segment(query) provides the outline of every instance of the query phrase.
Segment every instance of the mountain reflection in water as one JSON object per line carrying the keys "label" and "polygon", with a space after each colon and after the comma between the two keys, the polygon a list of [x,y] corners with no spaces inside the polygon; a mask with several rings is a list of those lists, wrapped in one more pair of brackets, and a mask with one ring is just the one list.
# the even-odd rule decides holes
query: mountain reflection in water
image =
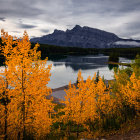
{"label": "mountain reflection in water", "polygon": [[[105,79],[109,80],[114,78],[113,75],[113,70],[109,70],[108,64],[105,62],[107,62],[109,57],[108,56],[98,55],[89,55],[85,56],[67,56],[59,58],[59,60],[57,59],[53,59],[53,61],[49,60],[47,61],[46,68],[48,64],[52,64],[50,82],[49,80],[48,86],[52,88],[57,88],[63,86],[68,85],[69,81],[71,81],[71,83],[75,83],[77,80],[77,78],[78,70],[81,69],[84,80],[89,76],[93,77],[94,73],[98,71],[99,69],[99,74],[102,78],[103,75]],[[119,62],[130,63],[131,61],[131,60],[120,57],[122,58],[119,58]],[[1,72],[4,71],[5,67],[1,65],[0,70]],[[56,55],[55,57],[57,57]],[[111,67],[110,69],[112,69]]]}
{"label": "mountain reflection in water", "polygon": [[57,66],[64,65],[67,67],[71,67],[74,71],[78,71],[79,69],[84,70],[95,69],[103,67],[106,67],[107,66],[108,56],[68,56],[67,58],[59,60],[60,61],[55,61],[54,60],[53,65],[57,67]]}
{"label": "mountain reflection in water", "polygon": [[77,79],[78,70],[81,69],[84,80],[89,76],[93,77],[94,73],[98,71],[99,69],[99,73],[101,77],[104,75],[104,78],[107,79],[113,79],[113,70],[110,71],[106,62],[108,61],[108,56],[98,55],[99,56],[92,55],[88,55],[86,56],[68,56],[65,58],[57,60],[49,61],[48,60],[48,64],[52,64],[51,77],[51,79],[48,85],[48,86],[52,88],[57,88],[66,85],[68,85],[69,81],[71,81],[71,83],[75,83]]}

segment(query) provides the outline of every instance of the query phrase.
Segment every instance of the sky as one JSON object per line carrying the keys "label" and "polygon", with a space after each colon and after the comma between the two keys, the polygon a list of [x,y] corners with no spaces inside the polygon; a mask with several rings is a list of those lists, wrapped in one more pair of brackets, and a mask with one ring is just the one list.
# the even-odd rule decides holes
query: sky
{"label": "sky", "polygon": [[38,37],[44,35],[52,33],[56,29],[61,30],[72,29],[75,25],[86,26],[96,28],[110,32],[114,33],[120,37],[127,38],[140,39],[140,0],[0,0],[0,29],[3,29],[10,34],[19,37],[23,35],[25,29],[28,33],[30,38],[34,37]]}

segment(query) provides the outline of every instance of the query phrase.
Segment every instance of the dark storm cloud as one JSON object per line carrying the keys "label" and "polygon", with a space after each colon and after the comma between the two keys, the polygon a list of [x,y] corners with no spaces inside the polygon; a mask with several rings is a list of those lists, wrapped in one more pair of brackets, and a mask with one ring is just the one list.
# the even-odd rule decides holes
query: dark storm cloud
{"label": "dark storm cloud", "polygon": [[74,7],[80,7],[76,9],[79,10],[79,8],[81,8],[80,10],[85,12],[86,11],[91,11],[97,13],[117,13],[115,14],[120,13],[130,12],[136,10],[138,10],[139,12],[140,6],[140,1],[138,0],[79,0],[75,1],[77,0],[72,0],[74,5]]}
{"label": "dark storm cloud", "polygon": [[34,28],[38,26],[26,24],[19,24],[20,28],[27,29]]}
{"label": "dark storm cloud", "polygon": [[140,21],[139,20],[131,23],[127,23],[126,28],[132,30],[139,30],[140,33]]}
{"label": "dark storm cloud", "polygon": [[[37,26],[38,26],[38,30],[43,33],[49,33],[49,31],[51,31],[56,28],[61,29],[72,28],[74,25],[79,24],[82,26],[88,26],[96,28],[100,28],[108,31],[113,32],[121,36],[123,36],[130,37],[136,35],[140,28],[140,25],[138,21],[140,18],[140,0],[25,0],[27,1],[19,0],[1,0],[0,5],[0,17],[6,17],[6,19],[22,19],[20,20],[27,24],[23,24],[22,22],[16,22],[17,26],[21,28],[33,28]],[[25,21],[28,21],[32,25],[28,25]]]}
{"label": "dark storm cloud", "polygon": [[47,29],[41,29],[42,32],[47,34],[48,32],[49,34],[49,30]]}
{"label": "dark storm cloud", "polygon": [[6,21],[4,17],[0,17],[0,21],[4,21],[2,22]]}
{"label": "dark storm cloud", "polygon": [[33,6],[33,5],[35,1],[36,0],[27,0],[29,1],[25,0],[27,1],[19,0],[2,0],[0,3],[0,15],[5,15],[6,17],[15,18],[17,17],[22,18],[28,18],[28,17],[40,15],[42,12],[42,10]]}
{"label": "dark storm cloud", "polygon": [[126,32],[123,32],[122,35],[124,36],[128,36],[133,38],[133,36],[136,37],[134,36],[139,36],[138,39],[140,39],[140,21],[138,20],[128,23],[125,23],[127,24],[123,26],[125,27],[123,27]]}
{"label": "dark storm cloud", "polygon": [[[83,14],[80,13],[85,13],[85,15],[89,15],[88,14],[91,13],[90,15],[93,15],[93,19],[95,19],[93,23],[94,23],[93,25],[100,22],[100,25],[104,28],[106,29],[106,23],[110,23],[110,27],[111,25],[113,28],[113,23],[114,25],[114,31],[112,27],[112,32],[115,31],[115,33],[123,37],[134,37],[139,34],[139,40],[140,38],[140,21],[137,19],[140,19],[140,0],[100,0],[94,0],[94,3],[91,3],[91,0],[87,0],[85,4],[85,0],[81,0],[79,5],[79,1],[75,1],[76,3],[76,7],[78,6],[80,7],[74,10],[77,10],[79,14],[79,16]],[[127,22],[127,24],[124,24],[124,22]],[[85,7],[87,8],[84,8]],[[94,18],[95,17],[97,18]]]}

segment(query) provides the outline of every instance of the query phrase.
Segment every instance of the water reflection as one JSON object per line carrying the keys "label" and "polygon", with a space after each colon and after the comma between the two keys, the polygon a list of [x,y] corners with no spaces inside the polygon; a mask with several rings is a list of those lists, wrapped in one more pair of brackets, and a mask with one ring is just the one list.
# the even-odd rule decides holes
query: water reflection
{"label": "water reflection", "polygon": [[67,58],[59,60],[60,61],[54,61],[53,65],[56,66],[56,67],[64,64],[67,67],[65,68],[70,67],[75,71],[78,71],[79,69],[84,70],[95,69],[103,67],[106,67],[107,66],[108,56],[68,56]]}
{"label": "water reflection", "polygon": [[[99,73],[101,77],[104,76],[104,78],[109,80],[110,79],[114,79],[113,74],[114,76],[113,71],[111,67],[109,71],[109,68],[106,62],[108,62],[108,56],[98,55],[98,56],[92,55],[90,55],[86,56],[66,56],[58,60],[56,59],[52,61],[47,61],[46,68],[48,64],[52,64],[51,74],[51,78],[49,82],[48,86],[52,88],[57,88],[66,85],[71,81],[71,83],[75,83],[77,80],[77,74],[79,69],[83,70],[82,71],[82,75],[84,79],[87,79],[88,75],[89,76],[93,77],[94,73],[98,71],[99,69]],[[120,58],[120,62],[129,62],[132,61],[124,58]],[[3,69],[4,71],[4,67],[0,67],[1,72]]]}
{"label": "water reflection", "polygon": [[66,85],[71,81],[71,83],[75,83],[77,79],[77,74],[79,69],[83,70],[82,71],[82,75],[84,79],[87,79],[88,75],[89,76],[93,77],[94,73],[98,71],[99,70],[100,77],[101,76],[105,75],[104,76],[105,79],[113,79],[113,70],[110,71],[106,62],[108,61],[108,56],[98,55],[99,56],[90,55],[86,56],[68,56],[64,59],[56,60],[52,61],[48,61],[49,64],[53,64],[52,67],[51,73],[52,73],[51,79],[48,86],[52,87],[50,88],[55,88],[60,87]]}

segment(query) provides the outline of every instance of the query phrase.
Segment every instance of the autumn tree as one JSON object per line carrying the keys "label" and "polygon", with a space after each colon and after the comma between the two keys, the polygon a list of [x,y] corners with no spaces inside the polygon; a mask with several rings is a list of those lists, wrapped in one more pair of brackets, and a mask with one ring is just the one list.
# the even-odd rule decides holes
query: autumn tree
{"label": "autumn tree", "polygon": [[[135,76],[137,75],[133,72],[130,78],[131,79],[127,81],[126,85],[120,84],[119,85],[119,92],[116,93],[118,99],[120,99],[120,103],[123,105],[125,104],[125,108],[126,106],[128,109],[128,107],[132,110],[131,114],[134,115],[135,115],[134,113],[135,111],[136,115],[139,115],[140,107],[140,76]],[[116,79],[118,80],[118,78],[116,75]],[[121,107],[124,108],[123,106]]]}
{"label": "autumn tree", "polygon": [[[4,127],[4,138],[5,140],[7,139],[7,135],[8,121],[8,105],[10,102],[10,98],[8,94],[9,93],[8,82],[8,75],[7,73],[8,71],[6,63],[4,63],[4,71],[1,71],[0,74],[0,102],[1,120],[0,118],[1,122],[1,126],[2,124],[1,129],[3,125]],[[1,42],[2,45],[3,43],[3,46],[0,46],[0,54],[2,57],[3,58],[6,60],[8,57],[12,48],[13,42],[13,38],[12,36],[8,36],[8,34],[6,33],[4,33],[3,29],[2,32],[5,36],[6,39],[8,39],[4,41],[3,39]],[[12,44],[8,46],[9,45],[6,45],[6,43],[8,44]]]}
{"label": "autumn tree", "polygon": [[8,132],[7,132],[11,138],[15,139],[18,137],[26,140],[26,136],[31,134],[37,138],[37,137],[41,137],[47,134],[50,130],[50,126],[52,123],[51,114],[53,111],[53,105],[51,101],[51,100],[46,99],[46,96],[51,94],[51,90],[50,88],[45,85],[47,85],[49,80],[50,80],[50,71],[51,67],[49,64],[47,67],[46,62],[47,60],[42,61],[41,59],[40,61],[41,54],[38,50],[39,45],[37,43],[34,48],[31,48],[31,44],[29,40],[29,38],[25,30],[23,37],[19,39],[15,38],[15,42],[12,38],[10,41],[11,36],[10,36],[2,30],[2,40],[4,45],[1,48],[4,55],[6,54],[5,64],[8,68],[6,73],[7,77],[8,86],[12,87],[12,89],[8,91],[8,95],[10,98],[10,102],[8,105]]}
{"label": "autumn tree", "polygon": [[70,128],[74,125],[76,128],[78,133],[79,126],[80,127],[84,127],[88,133],[86,133],[86,138],[89,134],[90,137],[97,136],[101,135],[103,131],[112,131],[120,129],[124,124],[130,122],[130,120],[133,120],[136,116],[140,115],[140,90],[139,57],[137,56],[134,63],[133,63],[131,68],[126,68],[118,69],[118,71],[114,73],[114,78],[116,79],[110,81],[109,83],[109,87],[106,86],[104,82],[101,78],[102,77],[98,76],[98,82],[96,79],[97,75],[96,74],[92,77],[94,78],[88,77],[85,81],[83,78],[80,70],[78,73],[77,85],[76,86],[71,84],[71,81],[67,90],[65,90],[66,94],[65,99],[62,103],[64,103],[65,107],[65,108],[59,110],[63,113],[60,117],[60,121],[62,121],[66,126],[66,131],[70,135],[71,130]]}
{"label": "autumn tree", "polygon": [[[80,71],[79,70],[78,77],[78,83],[77,87],[73,85],[69,84],[69,88],[66,91],[65,101],[63,102],[66,106],[65,108],[60,111],[63,111],[65,114],[61,116],[61,120],[66,124],[69,121],[71,121],[75,123],[79,126],[84,126],[89,132],[90,134],[95,128],[94,124],[97,120],[98,121],[98,125],[99,127],[103,126],[103,121],[104,117],[110,115],[114,113],[115,108],[117,105],[115,106],[115,101],[113,97],[110,93],[110,91],[106,86],[102,80],[102,79],[99,75],[99,80],[100,81],[96,82],[96,74],[92,77],[94,78],[88,77],[86,81],[84,81]],[[69,128],[68,131],[70,131]]]}

